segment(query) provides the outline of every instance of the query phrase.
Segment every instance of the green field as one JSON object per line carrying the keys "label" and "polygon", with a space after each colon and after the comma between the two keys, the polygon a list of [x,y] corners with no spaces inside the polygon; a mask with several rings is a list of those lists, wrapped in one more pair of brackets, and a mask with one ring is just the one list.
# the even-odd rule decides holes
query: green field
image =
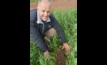
{"label": "green field", "polygon": [[[53,11],[51,11],[60,24],[61,27],[63,31],[68,42],[68,44],[72,46],[72,51],[71,49],[70,53],[66,54],[67,56],[66,65],[77,65],[77,10],[75,9],[69,9],[63,10],[57,9]],[[37,44],[33,44],[35,43],[31,41],[30,44],[30,65],[55,65],[55,55],[59,47],[60,47],[59,44],[60,43],[58,39],[58,36],[57,35],[55,36],[54,37],[51,41],[50,44],[51,42],[51,47],[54,48],[54,52],[50,53],[51,57],[50,60],[45,58],[44,57],[43,53],[41,51],[36,45]]]}
{"label": "green field", "polygon": [[40,0],[38,0],[30,0],[30,2],[36,2]]}

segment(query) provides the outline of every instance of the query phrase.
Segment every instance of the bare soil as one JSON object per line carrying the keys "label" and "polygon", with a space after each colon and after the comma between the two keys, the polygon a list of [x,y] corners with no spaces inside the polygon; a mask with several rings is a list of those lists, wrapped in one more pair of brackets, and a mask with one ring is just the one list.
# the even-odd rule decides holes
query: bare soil
{"label": "bare soil", "polygon": [[56,64],[54,65],[66,65],[66,59],[65,50],[60,48],[56,54],[56,58],[55,56],[56,60]]}
{"label": "bare soil", "polygon": [[[73,8],[77,8],[77,0],[50,0],[52,7],[51,5],[51,9],[57,9],[55,8],[64,9]],[[37,5],[37,2],[31,2],[30,5],[30,11],[32,9],[36,9]]]}

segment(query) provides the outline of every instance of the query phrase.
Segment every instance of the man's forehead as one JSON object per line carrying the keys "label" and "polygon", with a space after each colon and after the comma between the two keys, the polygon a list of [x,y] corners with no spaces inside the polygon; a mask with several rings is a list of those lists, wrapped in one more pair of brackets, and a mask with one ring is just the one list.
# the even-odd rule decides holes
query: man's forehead
{"label": "man's forehead", "polygon": [[45,3],[42,4],[41,2],[40,7],[50,8],[50,5]]}
{"label": "man's forehead", "polygon": [[39,7],[39,9],[44,10],[50,10],[50,6],[46,6],[42,5]]}
{"label": "man's forehead", "polygon": [[40,10],[50,11],[50,9],[48,8],[40,8]]}

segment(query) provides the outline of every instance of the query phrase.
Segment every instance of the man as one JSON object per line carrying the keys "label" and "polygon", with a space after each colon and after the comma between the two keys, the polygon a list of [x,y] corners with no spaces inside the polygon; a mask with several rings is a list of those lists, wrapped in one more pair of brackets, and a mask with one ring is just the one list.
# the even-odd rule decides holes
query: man
{"label": "man", "polygon": [[56,32],[57,32],[61,40],[62,45],[63,43],[63,48],[67,49],[66,50],[66,51],[70,51],[71,47],[67,44],[66,40],[60,26],[58,23],[58,22],[55,18],[50,12],[50,8],[51,6],[48,0],[43,0],[39,1],[37,8],[37,10],[35,9],[30,11],[30,36],[31,40],[35,41],[36,43],[43,52],[45,57],[49,58],[50,57],[49,53],[49,49],[47,48],[47,44],[45,43],[44,38],[47,39],[49,39],[53,37]]}

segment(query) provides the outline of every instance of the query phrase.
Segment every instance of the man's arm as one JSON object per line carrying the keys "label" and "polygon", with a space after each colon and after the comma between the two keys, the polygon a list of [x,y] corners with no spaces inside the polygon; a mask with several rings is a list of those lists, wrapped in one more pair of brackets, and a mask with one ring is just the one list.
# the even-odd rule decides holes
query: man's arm
{"label": "man's arm", "polygon": [[42,39],[42,38],[38,30],[34,25],[33,21],[31,21],[30,24],[30,35],[31,41],[32,39],[35,43],[36,41],[36,43],[40,48],[44,53],[47,49],[46,45]]}
{"label": "man's arm", "polygon": [[53,26],[58,34],[61,40],[62,44],[67,42],[63,32],[58,22],[52,14],[51,13],[52,23],[53,21]]}
{"label": "man's arm", "polygon": [[62,31],[60,26],[58,22],[52,14],[51,15],[53,23],[53,27],[57,30],[56,31],[58,34],[60,38],[63,45],[62,49],[63,48],[67,49],[66,50],[66,51],[70,51],[71,47],[72,46],[69,46],[64,35],[63,31]]}
{"label": "man's arm", "polygon": [[46,46],[46,45],[42,39],[42,38],[37,28],[36,29],[36,24],[33,23],[36,22],[37,14],[36,16],[37,12],[35,8],[34,10],[30,10],[30,36],[31,40],[33,40],[40,48],[44,53],[47,49]]}

